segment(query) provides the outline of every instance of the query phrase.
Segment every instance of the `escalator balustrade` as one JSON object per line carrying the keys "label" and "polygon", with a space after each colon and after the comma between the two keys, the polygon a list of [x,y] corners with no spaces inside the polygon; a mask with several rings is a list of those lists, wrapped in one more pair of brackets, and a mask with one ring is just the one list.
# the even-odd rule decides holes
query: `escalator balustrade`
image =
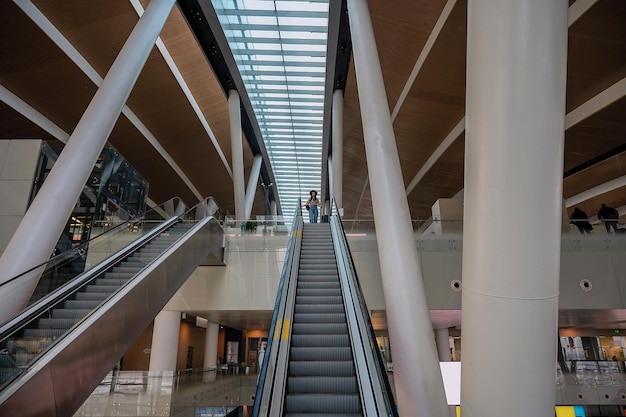
{"label": "escalator balustrade", "polygon": [[296,293],[284,406],[284,417],[353,417],[362,416],[361,402],[343,300],[330,226],[327,222],[318,224],[304,224],[303,229]]}

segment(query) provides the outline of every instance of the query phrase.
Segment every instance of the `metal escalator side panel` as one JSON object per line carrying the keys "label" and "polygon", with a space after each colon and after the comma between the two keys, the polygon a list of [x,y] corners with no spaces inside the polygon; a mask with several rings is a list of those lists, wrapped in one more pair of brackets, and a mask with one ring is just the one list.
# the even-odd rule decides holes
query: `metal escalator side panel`
{"label": "metal escalator side panel", "polygon": [[276,385],[283,385],[284,374],[286,367],[284,356],[284,352],[288,347],[289,334],[292,315],[286,315],[287,300],[289,295],[294,294],[295,283],[299,266],[299,259],[303,224],[302,217],[295,214],[294,221],[279,285],[272,322],[270,328],[267,347],[259,378],[252,414],[253,417],[275,415],[276,410],[281,409],[283,398],[275,396],[275,392],[283,392],[276,389]]}
{"label": "metal escalator side panel", "polygon": [[[64,337],[55,344],[20,378],[0,392],[0,415],[7,416],[65,416],[73,414],[172,296],[206,255],[217,248],[206,247],[202,252],[196,248],[210,242],[218,241],[221,246],[223,232],[216,219],[208,218],[194,226],[171,246],[165,252],[109,298],[98,308],[81,321]],[[42,397],[33,402],[33,392],[41,392]],[[40,401],[45,405],[45,412],[38,406],[31,404]],[[209,234],[218,234],[220,239],[213,239]]]}
{"label": "metal escalator side panel", "polygon": [[365,416],[377,416],[382,415],[398,417],[398,415],[393,396],[390,390],[386,374],[381,369],[383,368],[368,310],[359,284],[354,265],[340,219],[336,216],[331,216],[331,222],[334,245],[337,256],[338,269],[340,274],[342,290],[344,295],[344,306],[349,317],[348,323],[350,338],[357,370],[357,378],[362,396],[363,407]]}
{"label": "metal escalator side panel", "polygon": [[305,225],[298,278],[295,311],[290,349],[289,368],[283,414],[287,417],[306,416],[338,416],[363,417],[359,389],[347,325],[346,314],[330,227],[327,223],[315,225]]}

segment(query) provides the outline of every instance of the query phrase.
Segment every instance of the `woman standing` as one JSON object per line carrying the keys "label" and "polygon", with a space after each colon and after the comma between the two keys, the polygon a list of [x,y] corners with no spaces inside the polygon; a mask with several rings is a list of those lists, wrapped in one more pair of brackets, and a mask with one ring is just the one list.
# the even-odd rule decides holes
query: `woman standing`
{"label": "woman standing", "polygon": [[306,207],[309,211],[309,223],[317,223],[318,217],[318,213],[319,201],[317,198],[317,192],[314,190],[310,190],[310,197],[306,203]]}

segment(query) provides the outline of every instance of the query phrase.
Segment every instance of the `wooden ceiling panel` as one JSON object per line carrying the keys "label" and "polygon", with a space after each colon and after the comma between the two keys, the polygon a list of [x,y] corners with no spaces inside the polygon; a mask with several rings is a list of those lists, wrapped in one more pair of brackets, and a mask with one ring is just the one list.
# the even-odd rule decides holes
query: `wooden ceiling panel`
{"label": "wooden ceiling panel", "polygon": [[611,180],[626,175],[626,152],[624,152],[590,167],[566,178],[563,183],[563,195],[566,199]]}
{"label": "wooden ceiling panel", "polygon": [[564,170],[566,171],[582,164],[604,153],[614,149],[626,142],[626,124],[623,117],[626,113],[626,96],[610,106],[584,120],[566,131],[565,136],[565,147]]}
{"label": "wooden ceiling panel", "polygon": [[159,203],[178,195],[189,205],[193,205],[197,200],[185,184],[175,172],[163,159],[153,147],[148,144],[142,134],[122,115],[118,120],[113,130],[110,142],[120,153],[150,184],[149,195],[152,200]]}
{"label": "wooden ceiling panel", "polygon": [[67,132],[71,133],[96,90],[93,84],[49,38],[43,34],[33,22],[12,2],[5,1],[1,3],[0,20],[0,49],[2,56],[0,63],[0,84],[22,99]]}
{"label": "wooden ceiling panel", "polygon": [[389,107],[393,108],[414,66],[416,61],[436,22],[445,4],[444,0],[416,0],[412,1],[400,0],[387,0],[383,1],[372,1],[368,3],[375,35],[380,62],[383,73]]}
{"label": "wooden ceiling panel", "polygon": [[626,20],[626,2],[622,0],[603,0],[595,3],[569,30],[568,47],[567,104],[567,113],[626,76]]}
{"label": "wooden ceiling panel", "polygon": [[411,214],[411,218],[416,219],[425,220],[431,217],[431,206],[440,198],[450,198],[457,194],[463,187],[464,159],[464,142],[465,136],[463,134],[452,144],[428,172],[408,197]]}
{"label": "wooden ceiling panel", "polygon": [[35,0],[33,2],[87,60],[103,78],[104,77],[138,21],[138,17],[130,2],[126,0],[91,1],[77,0],[51,1],[47,0]]}
{"label": "wooden ceiling panel", "polygon": [[46,132],[42,129],[0,100],[0,139],[33,139],[56,140],[53,136]]}

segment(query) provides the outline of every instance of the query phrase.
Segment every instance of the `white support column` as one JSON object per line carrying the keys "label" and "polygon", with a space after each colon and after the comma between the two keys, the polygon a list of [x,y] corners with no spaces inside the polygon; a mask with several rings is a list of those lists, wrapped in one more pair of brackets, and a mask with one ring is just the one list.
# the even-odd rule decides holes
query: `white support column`
{"label": "white support column", "polygon": [[[394,375],[398,404],[401,416],[434,417],[447,416],[447,405],[431,323],[424,290],[422,275],[407,202],[397,149],[386,96],[372,25],[366,0],[348,0],[349,17],[361,113],[374,216],[377,227],[377,238],[390,341],[394,364]],[[393,216],[388,215],[390,207],[393,211]]]}
{"label": "white support column", "polygon": [[272,221],[275,226],[277,223],[277,204],[275,200],[271,200],[270,203],[270,214],[272,217]]}
{"label": "white support column", "polygon": [[209,321],[206,331],[205,345],[204,358],[204,369],[213,369],[216,367],[217,363],[218,337],[219,337],[219,324],[211,321]]}
{"label": "white support column", "polygon": [[231,153],[233,177],[233,181],[235,208],[235,219],[238,223],[245,218],[245,183],[244,172],[243,153],[242,134],[241,119],[240,98],[237,90],[229,90],[228,96],[231,146]]}
{"label": "white support column", "polygon": [[451,356],[449,338],[449,328],[441,328],[436,330],[436,343],[438,352],[439,362],[451,362]]}
{"label": "white support column", "polygon": [[[463,275],[463,343],[461,401],[462,417],[496,417],[505,414],[510,417],[555,415],[554,379],[556,359],[562,195],[568,4],[566,0],[545,1],[525,0],[473,0],[468,7],[466,124]],[[491,348],[491,342],[497,339],[498,349]]]}
{"label": "white support column", "polygon": [[343,191],[343,124],[344,91],[337,89],[333,95],[332,120],[332,161],[331,196],[335,199],[337,207],[340,211],[340,214],[343,214],[343,207],[342,203]]}
{"label": "white support column", "polygon": [[[7,281],[43,262],[49,258],[102,149],[106,142],[133,87],[176,0],[152,1],[120,52],[74,130],[61,154],[9,243],[0,261],[0,282]],[[0,298],[0,322],[9,319],[26,304],[39,278],[39,274],[34,274],[4,290]]]}
{"label": "white support column", "polygon": [[181,313],[177,311],[171,311],[163,310],[154,318],[154,324],[151,348],[149,371],[175,371],[176,367]]}
{"label": "white support column", "polygon": [[245,198],[245,220],[249,220],[251,215],[252,210],[256,192],[262,163],[262,156],[257,154],[254,158],[253,164],[250,172],[247,187]]}

